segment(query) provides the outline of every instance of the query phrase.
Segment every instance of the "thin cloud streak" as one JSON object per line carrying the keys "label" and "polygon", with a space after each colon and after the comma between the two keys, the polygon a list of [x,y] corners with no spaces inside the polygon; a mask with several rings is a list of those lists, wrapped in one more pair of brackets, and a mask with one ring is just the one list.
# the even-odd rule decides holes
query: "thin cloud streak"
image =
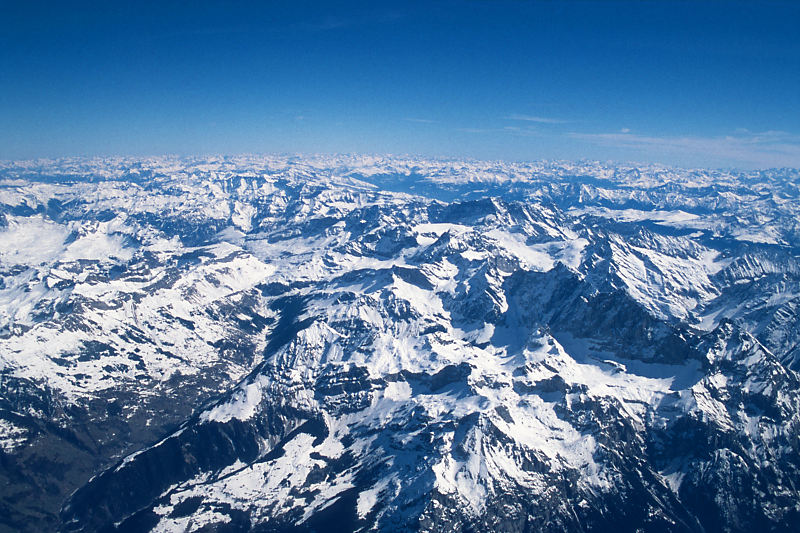
{"label": "thin cloud streak", "polygon": [[674,137],[664,136],[651,136],[628,133],[568,133],[569,137],[601,146],[620,149],[631,149],[651,155],[656,154],[693,159],[698,161],[717,160],[727,160],[750,166],[761,167],[773,167],[800,166],[800,136],[780,131],[769,131],[757,133],[739,129],[736,135],[713,137],[685,136]]}
{"label": "thin cloud streak", "polygon": [[521,114],[512,114],[505,117],[503,117],[507,120],[513,120],[531,122],[543,124],[562,124],[569,123],[569,121],[561,119],[555,118],[534,116]]}
{"label": "thin cloud streak", "polygon": [[388,23],[392,23],[404,18],[404,14],[395,10],[383,10],[370,13],[364,13],[359,15],[343,16],[330,15],[320,20],[304,24],[300,27],[308,31],[317,32],[346,29],[360,26],[377,25]]}
{"label": "thin cloud streak", "polygon": [[503,132],[505,130],[494,128],[455,128],[455,131],[466,133],[480,134],[493,133]]}
{"label": "thin cloud streak", "polygon": [[543,136],[542,132],[531,128],[521,128],[513,126],[507,126],[500,128],[456,128],[454,130],[462,133],[479,134],[494,134],[492,135],[502,134],[525,137]]}
{"label": "thin cloud streak", "polygon": [[403,119],[404,120],[409,122],[427,124],[433,124],[437,122],[435,120],[420,118],[408,117]]}

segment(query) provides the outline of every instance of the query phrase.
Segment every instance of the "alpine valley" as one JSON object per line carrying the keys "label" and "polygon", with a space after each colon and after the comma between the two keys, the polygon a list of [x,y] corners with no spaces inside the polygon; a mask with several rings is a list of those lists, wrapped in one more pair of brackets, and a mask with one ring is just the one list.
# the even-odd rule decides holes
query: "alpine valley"
{"label": "alpine valley", "polygon": [[245,156],[75,159],[0,162],[0,531],[521,532],[689,532],[800,531],[800,171],[789,169],[737,172],[583,162],[512,163],[367,156]]}

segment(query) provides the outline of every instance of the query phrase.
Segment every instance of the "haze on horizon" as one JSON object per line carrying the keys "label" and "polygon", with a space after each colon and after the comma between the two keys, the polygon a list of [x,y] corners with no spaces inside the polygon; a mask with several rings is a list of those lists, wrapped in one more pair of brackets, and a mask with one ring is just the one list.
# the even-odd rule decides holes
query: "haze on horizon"
{"label": "haze on horizon", "polygon": [[789,1],[564,1],[320,2],[70,2],[21,2],[5,6],[0,35],[0,159],[119,154],[286,152],[325,153],[341,152],[396,153],[487,159],[583,159],[622,160],[708,167],[755,167],[800,166],[800,3]]}

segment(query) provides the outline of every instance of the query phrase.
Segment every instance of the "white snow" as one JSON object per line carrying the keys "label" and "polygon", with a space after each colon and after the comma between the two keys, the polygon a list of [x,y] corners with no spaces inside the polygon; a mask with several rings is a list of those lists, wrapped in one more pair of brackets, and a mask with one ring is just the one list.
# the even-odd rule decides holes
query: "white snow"
{"label": "white snow", "polygon": [[262,379],[242,386],[234,393],[232,400],[218,405],[209,410],[202,413],[201,420],[207,422],[212,421],[224,423],[234,418],[241,420],[246,420],[252,417],[256,412],[260,402],[262,401]]}
{"label": "white snow", "polygon": [[29,264],[36,265],[51,261],[62,254],[64,249],[64,242],[68,235],[67,228],[45,219],[40,214],[30,217],[20,217],[6,216],[8,227],[0,231],[0,264],[22,265]]}

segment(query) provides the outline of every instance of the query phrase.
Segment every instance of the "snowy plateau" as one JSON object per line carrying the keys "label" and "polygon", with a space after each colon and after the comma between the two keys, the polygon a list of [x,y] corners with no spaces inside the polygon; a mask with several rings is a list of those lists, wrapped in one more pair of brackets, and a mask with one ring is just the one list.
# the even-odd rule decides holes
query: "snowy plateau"
{"label": "snowy plateau", "polygon": [[582,162],[515,163],[356,156],[71,159],[0,163],[0,531],[186,531],[665,532],[800,531],[800,171],[791,169],[736,172]]}

